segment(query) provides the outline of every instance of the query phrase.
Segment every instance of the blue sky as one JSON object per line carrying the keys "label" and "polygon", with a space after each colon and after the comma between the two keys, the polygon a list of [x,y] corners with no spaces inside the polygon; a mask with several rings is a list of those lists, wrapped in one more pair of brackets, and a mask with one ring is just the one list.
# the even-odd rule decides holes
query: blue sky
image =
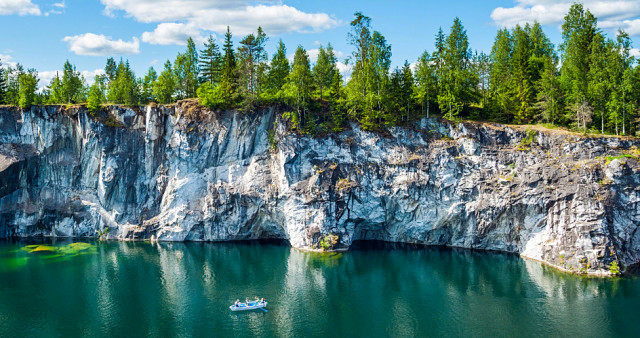
{"label": "blue sky", "polygon": [[[320,44],[332,43],[342,63],[352,50],[346,40],[350,22],[355,11],[361,11],[372,18],[372,27],[383,34],[392,46],[394,66],[400,65],[406,60],[413,63],[424,50],[432,50],[434,37],[440,26],[447,33],[455,16],[460,17],[468,33],[472,49],[489,53],[497,28],[537,20],[542,23],[547,34],[556,45],[560,43],[559,26],[572,1],[558,0],[415,1],[335,0],[313,1],[187,0],[0,0],[0,57],[5,65],[19,62],[28,68],[35,68],[40,72],[41,86],[47,85],[55,72],[68,58],[91,81],[96,73],[100,73],[108,56],[129,59],[138,76],[143,75],[151,65],[159,70],[166,59],[174,59],[176,54],[185,49],[184,42],[189,35],[200,41],[210,34],[221,40],[225,26],[229,25],[236,41],[261,25],[270,38],[267,48],[270,54],[274,52],[277,41],[283,39],[291,55],[299,43],[313,56]],[[640,0],[592,1],[584,0],[584,4],[598,17],[600,27],[611,36],[619,28],[625,29],[640,46]]]}

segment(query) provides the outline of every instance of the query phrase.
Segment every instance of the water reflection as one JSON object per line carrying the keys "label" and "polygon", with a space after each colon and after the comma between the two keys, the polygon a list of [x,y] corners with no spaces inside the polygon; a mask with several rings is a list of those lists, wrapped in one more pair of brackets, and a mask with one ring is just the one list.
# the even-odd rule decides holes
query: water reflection
{"label": "water reflection", "polygon": [[[0,243],[0,336],[48,335],[61,336],[113,335],[118,336],[173,336],[250,335],[286,337],[335,335],[342,336],[417,336],[562,335],[599,336],[631,334],[640,328],[634,315],[639,309],[640,280],[634,278],[610,279],[586,278],[565,274],[534,261],[524,260],[512,255],[449,249],[361,244],[349,252],[340,254],[318,254],[303,252],[282,245],[251,243],[165,243],[102,242],[90,243],[92,254],[73,254],[69,243],[44,243],[40,250],[17,243]],[[265,297],[269,301],[268,312],[233,313],[227,308],[236,298]],[[27,256],[27,263],[16,263]]]}

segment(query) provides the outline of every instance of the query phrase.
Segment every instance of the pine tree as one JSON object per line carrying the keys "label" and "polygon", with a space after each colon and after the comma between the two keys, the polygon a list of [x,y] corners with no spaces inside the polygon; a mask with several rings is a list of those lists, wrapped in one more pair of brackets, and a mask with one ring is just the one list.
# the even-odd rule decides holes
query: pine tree
{"label": "pine tree", "polygon": [[569,107],[575,112],[577,127],[586,130],[586,125],[591,119],[592,108],[588,98],[589,84],[588,77],[590,66],[590,58],[591,44],[597,32],[597,19],[593,16],[589,10],[585,11],[583,5],[579,3],[574,3],[565,17],[562,27],[562,32],[563,42],[560,46],[560,50],[562,55],[561,81],[568,100],[570,103]]}
{"label": "pine tree", "polygon": [[65,103],[65,95],[62,82],[56,72],[56,76],[52,80],[49,86],[48,85],[49,97],[47,103],[52,104],[60,104]]}
{"label": "pine tree", "polygon": [[289,115],[295,128],[305,127],[308,123],[306,111],[310,102],[312,85],[313,80],[311,71],[309,58],[307,52],[302,46],[298,46],[295,54],[291,72],[289,75],[288,80],[283,89],[287,102],[291,106],[293,106],[297,109]]}
{"label": "pine tree", "polygon": [[289,63],[286,54],[286,48],[281,39],[278,44],[278,48],[272,59],[265,86],[266,91],[263,96],[268,100],[278,99],[282,96],[278,94],[286,83],[290,70]]}
{"label": "pine tree", "polygon": [[223,47],[223,52],[222,75],[220,83],[217,88],[220,97],[219,98],[224,104],[224,105],[229,107],[233,105],[237,98],[237,78],[236,71],[237,65],[235,53],[233,48],[232,35],[228,26],[225,35],[225,39]]}
{"label": "pine tree", "polygon": [[431,104],[437,96],[436,97],[437,89],[437,79],[434,65],[430,54],[426,50],[417,61],[415,77],[417,84],[416,91],[416,95],[419,100],[423,114],[429,117]]}
{"label": "pine tree", "polygon": [[264,46],[267,40],[268,40],[261,27],[258,27],[258,31],[256,35],[250,34],[240,41],[240,46],[238,49],[239,69],[239,79],[242,84],[242,91],[247,93],[246,97],[249,103],[253,102],[258,95],[260,86],[259,81],[261,77],[259,74],[259,67],[267,58]]}
{"label": "pine tree", "polygon": [[101,109],[101,105],[105,102],[104,87],[105,87],[104,83],[107,79],[106,75],[104,76],[96,75],[95,77],[94,84],[89,88],[87,102],[87,108],[90,113],[94,115]]}
{"label": "pine tree", "polygon": [[320,90],[320,99],[323,100],[324,98],[324,89],[330,87],[334,77],[334,73],[338,71],[335,65],[337,61],[331,45],[329,44],[326,49],[320,45],[317,62],[313,68],[313,74],[315,82],[316,87]]}
{"label": "pine tree", "polygon": [[5,104],[6,88],[6,84],[5,71],[3,67],[2,66],[2,62],[0,58],[0,105]]}
{"label": "pine tree", "polygon": [[219,82],[221,69],[222,58],[220,53],[219,46],[215,42],[215,40],[211,34],[204,45],[205,49],[200,51],[200,60],[199,62],[200,66],[201,82],[208,82],[213,87]]}
{"label": "pine tree", "polygon": [[107,87],[110,87],[111,83],[115,80],[117,73],[117,65],[115,61],[112,57],[111,57],[107,59],[107,60],[105,68],[105,74],[107,78]]}
{"label": "pine tree", "polygon": [[512,61],[513,47],[513,42],[511,35],[507,29],[500,29],[497,34],[492,49],[491,54],[492,66],[489,77],[490,89],[490,98],[494,113],[493,119],[505,122],[511,122],[513,111],[516,109],[514,99],[515,95],[513,81]]}
{"label": "pine tree", "polygon": [[76,71],[76,68],[67,60],[63,67],[63,75],[61,84],[62,86],[63,97],[64,103],[77,103],[81,101],[82,97],[82,82],[80,73]]}
{"label": "pine tree", "polygon": [[164,65],[164,69],[158,77],[156,81],[153,82],[153,88],[152,92],[155,97],[159,103],[164,104],[173,103],[173,96],[175,88],[175,81],[171,63],[168,59]]}
{"label": "pine tree", "polygon": [[467,35],[460,19],[456,17],[452,26],[450,34],[446,38],[444,52],[444,67],[442,87],[438,97],[438,101],[440,108],[449,119],[455,118],[462,110],[464,106],[470,103],[472,99],[472,92],[475,87],[472,74],[469,70],[470,56],[469,45]]}
{"label": "pine tree", "polygon": [[151,102],[155,100],[153,93],[153,84],[158,78],[157,74],[154,68],[150,67],[141,84],[141,96],[140,101],[145,104]]}
{"label": "pine tree", "polygon": [[20,74],[18,79],[19,85],[19,99],[18,104],[21,108],[25,109],[29,107],[35,103],[38,80],[37,73],[35,69],[29,69],[28,71]]}

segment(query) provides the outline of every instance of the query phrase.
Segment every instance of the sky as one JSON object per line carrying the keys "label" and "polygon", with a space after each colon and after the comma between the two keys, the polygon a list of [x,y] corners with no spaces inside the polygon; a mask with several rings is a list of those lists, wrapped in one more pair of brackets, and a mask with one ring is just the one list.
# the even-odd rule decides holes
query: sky
{"label": "sky", "polygon": [[[560,25],[573,0],[485,0],[479,1],[441,0],[384,0],[262,1],[240,0],[0,0],[0,59],[5,66],[19,62],[27,68],[36,68],[39,73],[41,87],[46,86],[67,59],[91,82],[96,74],[102,73],[107,57],[128,59],[137,75],[142,77],[151,66],[160,71],[167,59],[173,61],[177,53],[184,51],[187,37],[193,37],[200,50],[206,38],[211,34],[221,43],[228,25],[236,42],[261,26],[268,36],[267,50],[270,56],[274,53],[279,39],[283,40],[291,57],[298,45],[304,46],[314,62],[319,45],[332,44],[339,59],[339,68],[347,76],[350,68],[344,62],[354,49],[346,42],[353,14],[358,10],[371,18],[372,28],[383,34],[392,47],[392,67],[401,66],[406,60],[412,64],[425,50],[433,51],[434,37],[440,27],[447,34],[455,17],[459,17],[467,31],[471,49],[489,53],[498,28],[539,21],[552,42],[557,46],[561,41]],[[640,0],[583,0],[584,6],[597,16],[599,27],[611,38],[619,28],[627,31],[636,43],[634,47],[640,47]],[[640,50],[636,48],[631,53],[640,56]]]}

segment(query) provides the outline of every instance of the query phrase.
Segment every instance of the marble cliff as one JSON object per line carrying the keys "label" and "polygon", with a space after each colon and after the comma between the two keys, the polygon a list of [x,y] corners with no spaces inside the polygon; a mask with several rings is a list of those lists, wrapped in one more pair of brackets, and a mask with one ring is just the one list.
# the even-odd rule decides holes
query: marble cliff
{"label": "marble cliff", "polygon": [[0,237],[95,237],[99,232],[109,239],[175,241],[216,241],[274,238],[287,239],[293,247],[304,249],[316,248],[322,235],[338,234],[342,248],[357,240],[378,240],[514,252],[567,270],[606,275],[613,260],[626,267],[640,262],[640,166],[636,160],[638,141],[615,138],[588,138],[555,131],[530,131],[491,124],[455,123],[425,118],[413,128],[393,128],[385,135],[363,131],[355,125],[345,132],[321,137],[301,136],[290,132],[278,111],[270,108],[256,113],[213,112],[181,102],[174,106],[148,106],[137,109],[112,106],[95,118],[83,108],[36,107],[23,111],[14,107],[0,107]]}

